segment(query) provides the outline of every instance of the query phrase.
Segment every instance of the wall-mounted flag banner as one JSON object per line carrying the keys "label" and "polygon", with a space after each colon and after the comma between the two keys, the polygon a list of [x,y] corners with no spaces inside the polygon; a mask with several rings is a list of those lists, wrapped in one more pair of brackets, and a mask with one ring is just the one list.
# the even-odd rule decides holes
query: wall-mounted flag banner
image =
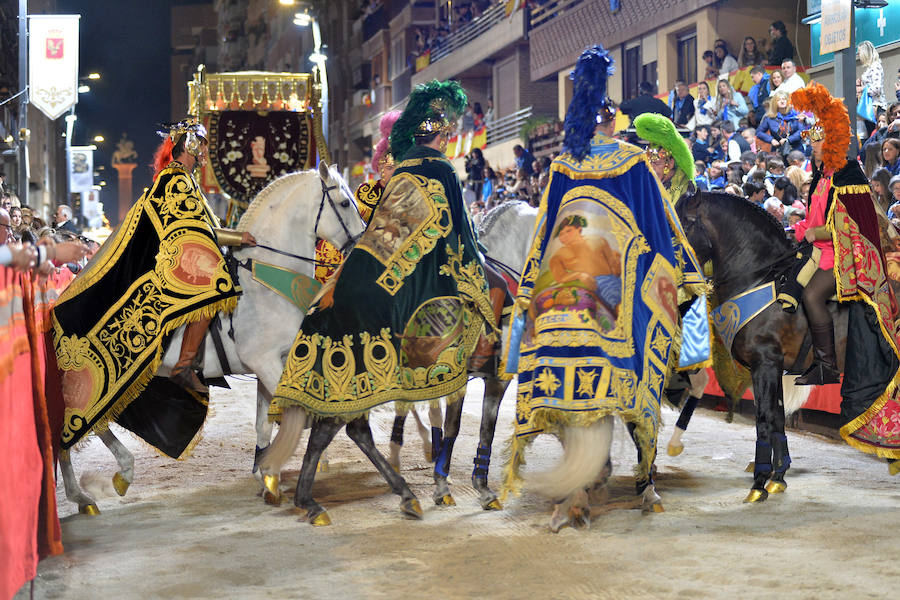
{"label": "wall-mounted flag banner", "polygon": [[94,184],[93,167],[93,150],[91,146],[72,146],[69,151],[69,188],[72,193],[82,192],[92,189]]}
{"label": "wall-mounted flag banner", "polygon": [[31,103],[51,119],[56,119],[76,103],[78,98],[79,32],[79,23],[80,15],[29,15],[29,98]]}

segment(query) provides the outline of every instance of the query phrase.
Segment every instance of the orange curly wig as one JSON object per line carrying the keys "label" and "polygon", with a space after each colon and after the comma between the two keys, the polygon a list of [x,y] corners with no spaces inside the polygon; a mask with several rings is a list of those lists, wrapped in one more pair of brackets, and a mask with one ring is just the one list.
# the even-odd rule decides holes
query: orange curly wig
{"label": "orange curly wig", "polygon": [[823,151],[823,162],[826,169],[836,171],[842,168],[846,163],[851,133],[849,115],[847,109],[842,100],[833,97],[825,87],[817,83],[812,83],[807,87],[799,89],[790,94],[792,105],[799,111],[808,111],[813,113],[825,131],[825,141]]}

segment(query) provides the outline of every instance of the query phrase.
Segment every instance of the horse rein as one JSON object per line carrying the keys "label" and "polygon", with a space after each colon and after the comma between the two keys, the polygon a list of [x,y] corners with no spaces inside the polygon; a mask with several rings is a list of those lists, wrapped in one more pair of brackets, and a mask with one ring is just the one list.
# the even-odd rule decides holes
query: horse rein
{"label": "horse rein", "polygon": [[[318,227],[324,209],[326,198],[341,226],[347,238],[347,242],[338,250],[343,254],[355,245],[361,235],[353,236],[350,232],[329,192],[340,187],[338,185],[328,186],[324,180],[320,178],[322,193],[314,226],[314,235],[318,240]],[[263,244],[257,243],[255,247],[312,264],[316,266],[322,266],[332,268],[338,267],[342,263],[329,263],[289,252]],[[252,259],[248,259],[242,262],[235,261],[238,266],[252,272]],[[349,200],[344,200],[347,206],[349,206]]]}
{"label": "horse rein", "polygon": [[521,273],[516,270],[510,266],[486,254],[484,256],[486,262],[498,267],[508,275],[514,278],[518,281],[521,277]]}

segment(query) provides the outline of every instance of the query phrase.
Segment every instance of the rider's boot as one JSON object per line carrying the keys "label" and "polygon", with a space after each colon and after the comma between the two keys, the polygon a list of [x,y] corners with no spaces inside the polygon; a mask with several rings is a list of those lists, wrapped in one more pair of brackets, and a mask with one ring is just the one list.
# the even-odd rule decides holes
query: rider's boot
{"label": "rider's boot", "polygon": [[810,367],[800,376],[795,379],[795,385],[819,385],[840,383],[840,373],[837,367],[833,325],[829,324],[820,326],[809,325],[814,351],[814,358]]}
{"label": "rider's boot", "polygon": [[210,317],[189,324],[185,327],[179,359],[173,368],[169,378],[185,389],[199,393],[208,393],[208,388],[199,379],[193,369],[195,359],[211,322]]}

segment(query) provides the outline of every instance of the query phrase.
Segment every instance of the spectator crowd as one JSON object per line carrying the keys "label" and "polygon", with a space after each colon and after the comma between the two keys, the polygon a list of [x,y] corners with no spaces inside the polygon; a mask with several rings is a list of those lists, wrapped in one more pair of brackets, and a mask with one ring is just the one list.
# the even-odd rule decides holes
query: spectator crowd
{"label": "spectator crowd", "polygon": [[[618,109],[632,120],[646,111],[667,115],[686,136],[695,161],[697,186],[702,190],[718,190],[741,196],[765,209],[788,229],[804,218],[811,176],[811,147],[803,134],[814,122],[813,116],[796,111],[791,104],[791,93],[807,85],[794,63],[794,47],[781,20],[770,25],[768,51],[750,35],[744,39],[736,58],[725,40],[716,40],[714,48],[702,55],[707,67],[704,76],[716,84],[701,81],[691,89],[685,81],[675,81],[666,101],[654,95],[654,84],[642,81],[638,96],[622,103]],[[887,104],[883,68],[877,51],[868,40],[858,45],[857,56],[864,70],[856,85],[860,116],[857,132],[861,147],[860,156],[880,208],[900,228],[900,74],[894,85],[895,103]],[[466,156],[466,196],[474,216],[507,201],[522,201],[537,206],[549,176],[550,155],[537,159],[521,144],[514,148],[515,163],[503,168],[488,165],[478,148]],[[728,79],[734,70],[748,68],[753,84],[747,94],[734,89]],[[635,142],[634,134],[626,131],[623,136]]]}

